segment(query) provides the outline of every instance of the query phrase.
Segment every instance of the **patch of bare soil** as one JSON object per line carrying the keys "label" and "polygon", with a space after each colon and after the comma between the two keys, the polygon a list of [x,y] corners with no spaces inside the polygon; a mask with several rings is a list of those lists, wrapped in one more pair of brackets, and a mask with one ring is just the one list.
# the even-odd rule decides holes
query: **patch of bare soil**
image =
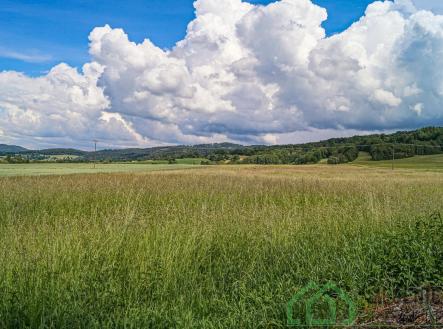
{"label": "patch of bare soil", "polygon": [[361,323],[362,327],[368,326],[366,327],[386,328],[390,327],[399,328],[443,328],[443,292],[434,292],[424,292],[419,295],[406,298],[398,299],[393,302],[377,308],[375,309],[370,321],[365,321],[365,323]]}

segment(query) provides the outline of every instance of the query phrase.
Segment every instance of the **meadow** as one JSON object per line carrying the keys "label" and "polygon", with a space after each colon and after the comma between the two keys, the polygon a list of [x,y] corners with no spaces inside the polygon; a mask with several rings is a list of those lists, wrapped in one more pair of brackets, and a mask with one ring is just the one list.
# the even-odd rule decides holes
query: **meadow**
{"label": "meadow", "polygon": [[104,173],[133,173],[142,172],[171,170],[191,168],[196,164],[185,160],[176,164],[168,164],[167,161],[156,163],[145,163],[141,162],[131,163],[112,163],[108,164],[104,163],[97,163],[95,166],[91,163],[53,163],[49,162],[45,163],[15,164],[0,164],[0,176],[18,176],[51,175],[85,174]]}
{"label": "meadow", "polygon": [[418,156],[402,159],[398,159],[386,161],[371,161],[369,154],[365,154],[364,152],[360,152],[359,158],[351,164],[365,167],[386,168],[392,168],[394,162],[394,169],[403,169],[422,170],[439,171],[443,171],[443,155],[439,154],[434,155]]}
{"label": "meadow", "polygon": [[420,286],[443,287],[443,220],[443,175],[440,171],[398,170],[351,165],[337,166],[315,165],[307,166],[211,166],[167,171],[36,176],[0,177],[0,327],[21,328],[286,328],[286,304],[295,292],[311,281],[321,283],[332,281],[348,293],[357,306],[359,318],[369,317],[372,307],[380,301],[413,294]]}

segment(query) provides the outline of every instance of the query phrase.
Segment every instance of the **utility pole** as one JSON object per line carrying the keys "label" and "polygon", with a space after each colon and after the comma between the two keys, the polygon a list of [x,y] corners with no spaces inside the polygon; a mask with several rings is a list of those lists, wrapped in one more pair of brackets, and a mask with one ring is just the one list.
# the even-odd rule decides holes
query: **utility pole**
{"label": "utility pole", "polygon": [[392,148],[392,170],[394,170],[395,154],[395,146],[393,143]]}
{"label": "utility pole", "polygon": [[98,140],[94,140],[94,155],[93,164],[94,162],[93,166],[95,170],[96,168],[96,162],[97,148],[97,144]]}

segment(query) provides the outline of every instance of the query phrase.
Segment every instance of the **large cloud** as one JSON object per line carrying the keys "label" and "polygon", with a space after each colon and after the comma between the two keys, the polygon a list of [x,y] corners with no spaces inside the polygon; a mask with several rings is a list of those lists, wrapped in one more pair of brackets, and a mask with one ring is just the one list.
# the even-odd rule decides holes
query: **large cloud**
{"label": "large cloud", "polygon": [[63,64],[56,67],[45,77],[30,78],[14,72],[0,73],[0,133],[13,139],[30,136],[40,143],[54,141],[60,143],[97,138],[112,141],[117,145],[145,145],[167,143],[202,143],[220,141],[236,141],[250,143],[290,142],[288,135],[296,142],[304,136],[348,134],[361,131],[401,129],[443,124],[443,16],[416,7],[411,0],[375,2],[368,7],[364,16],[345,31],[327,38],[321,24],[327,19],[327,11],[308,0],[283,0],[264,6],[256,6],[237,0],[196,0],[196,19],[189,24],[186,37],[170,50],[160,49],[147,39],[140,45],[130,41],[124,31],[106,26],[94,29],[90,35],[90,52],[93,62],[84,66],[83,74]]}

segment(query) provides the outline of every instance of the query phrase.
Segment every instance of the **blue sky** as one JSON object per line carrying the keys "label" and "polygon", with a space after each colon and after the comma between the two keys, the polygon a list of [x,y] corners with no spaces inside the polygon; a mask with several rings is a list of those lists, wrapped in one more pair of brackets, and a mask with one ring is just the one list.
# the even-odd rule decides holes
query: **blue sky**
{"label": "blue sky", "polygon": [[[114,27],[122,27],[132,40],[138,42],[148,37],[157,45],[164,48],[169,48],[184,37],[187,24],[194,18],[193,0],[130,0],[126,1],[112,0],[0,0],[0,71],[9,70],[24,72],[29,75],[36,76],[44,73],[56,64],[62,62],[78,67],[89,60],[88,49],[88,35],[94,27],[108,24]],[[371,0],[315,0],[314,2],[328,9],[329,19],[324,25],[328,34],[341,32],[361,16]],[[250,2],[256,4],[266,4],[273,1],[267,0],[255,0]]]}
{"label": "blue sky", "polygon": [[[34,148],[61,147],[88,147],[92,139],[98,139],[104,147],[140,147],[179,144],[201,144],[217,142],[231,142],[247,144],[290,144],[342,136],[407,129],[443,124],[443,76],[438,68],[443,67],[443,0],[398,0],[394,2],[367,0],[282,0],[266,7],[272,0],[251,0],[254,6],[246,5],[238,0],[199,0],[195,14],[192,0],[0,0],[0,142]],[[311,1],[327,9],[330,18],[325,21],[325,11],[314,5]],[[337,37],[324,39],[323,26],[329,35]],[[154,43],[139,43],[147,37]],[[181,41],[171,52],[161,51],[172,47]],[[187,26],[191,22],[189,34],[185,35]]]}

